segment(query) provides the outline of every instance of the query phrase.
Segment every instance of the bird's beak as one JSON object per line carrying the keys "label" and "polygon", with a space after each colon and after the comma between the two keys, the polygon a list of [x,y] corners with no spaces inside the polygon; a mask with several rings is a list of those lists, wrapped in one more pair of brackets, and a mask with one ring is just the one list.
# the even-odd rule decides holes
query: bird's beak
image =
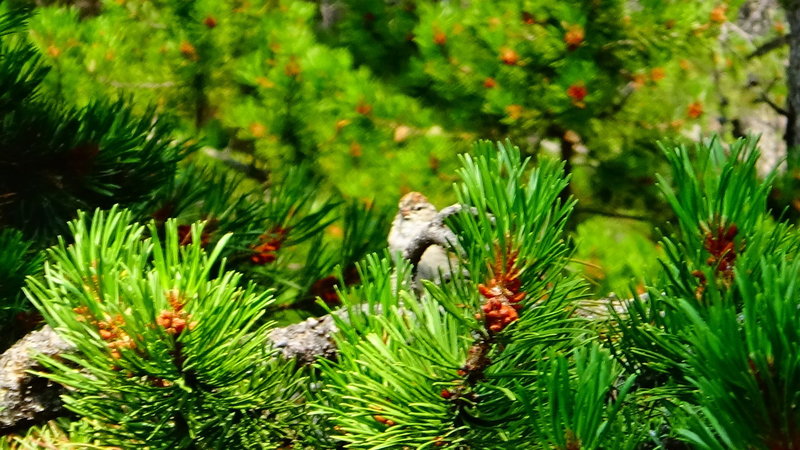
{"label": "bird's beak", "polygon": [[403,217],[403,218],[407,218],[411,211],[409,208],[401,208],[400,213]]}

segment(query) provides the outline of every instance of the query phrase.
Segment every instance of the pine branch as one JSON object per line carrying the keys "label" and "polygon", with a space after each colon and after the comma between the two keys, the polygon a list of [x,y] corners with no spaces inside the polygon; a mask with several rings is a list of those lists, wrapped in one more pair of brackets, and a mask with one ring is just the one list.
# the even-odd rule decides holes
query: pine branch
{"label": "pine branch", "polygon": [[[75,351],[75,347],[63,340],[50,326],[46,325],[41,329],[30,333],[0,355],[0,431],[8,432],[44,422],[65,412],[59,396],[66,391],[63,387],[29,372],[44,369],[32,355],[41,354],[52,357],[61,356]],[[334,359],[338,351],[332,336],[338,331],[333,315],[347,321],[347,310],[343,309],[321,317],[308,319],[302,322],[274,329],[269,335],[269,345],[279,350],[284,358],[290,359],[295,358],[303,364],[311,364],[319,358]],[[614,301],[620,303],[617,299],[595,301],[599,305]],[[606,314],[598,313],[597,320],[607,320]]]}
{"label": "pine branch", "polygon": [[[194,150],[194,145],[176,141],[171,135],[175,127],[150,109],[140,118],[123,102],[95,101],[81,108],[65,106],[40,95],[39,88],[51,67],[44,64],[38,51],[23,39],[8,37],[0,41],[0,107],[0,188],[0,223],[18,228],[26,237],[46,243],[57,233],[66,231],[64,224],[80,208],[109,207],[113,202],[133,207],[153,198],[154,193],[173,178],[178,161]],[[27,19],[27,12],[15,11],[0,14],[0,36],[19,31]]]}
{"label": "pine branch", "polygon": [[[55,357],[74,352],[76,348],[61,338],[50,326],[46,324],[42,329],[32,332],[19,341],[0,356],[0,431],[6,432],[17,429],[36,423],[42,423],[62,413],[63,409],[59,396],[66,391],[62,386],[29,372],[44,369],[33,355],[38,354]],[[281,350],[281,354],[288,359],[296,358],[302,364],[310,364],[318,357],[333,358],[337,351],[331,335],[338,331],[331,314],[318,318],[311,318],[303,322],[272,330],[269,336],[268,345]],[[346,311],[335,313],[345,318]]]}

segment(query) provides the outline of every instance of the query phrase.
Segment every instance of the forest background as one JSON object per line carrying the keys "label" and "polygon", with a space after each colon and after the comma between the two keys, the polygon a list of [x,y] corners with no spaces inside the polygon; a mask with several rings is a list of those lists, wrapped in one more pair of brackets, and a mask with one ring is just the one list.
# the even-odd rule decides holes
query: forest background
{"label": "forest background", "polygon": [[[98,98],[125,97],[139,113],[155,106],[157,113],[178,118],[181,137],[197,141],[203,148],[192,157],[207,164],[226,164],[260,182],[289,165],[305,164],[329,193],[391,207],[406,191],[422,191],[439,207],[452,203],[451,186],[458,156],[477,138],[511,139],[529,155],[544,154],[565,160],[573,176],[569,190],[580,200],[572,225],[578,248],[574,269],[591,279],[598,295],[628,289],[631,282],[655,271],[657,229],[669,216],[655,186],[654,172],[664,172],[665,162],[657,144],[695,141],[713,131],[726,136],[761,135],[762,174],[786,156],[786,76],[788,24],[780,4],[770,1],[639,1],[637,9],[623,8],[624,2],[479,2],[466,9],[457,2],[372,1],[248,1],[148,2],[122,1],[42,2],[30,24],[30,35],[53,68],[43,83],[45,95],[81,107]],[[792,202],[793,194],[781,184],[774,194],[778,211]],[[328,230],[335,239],[339,227]]]}

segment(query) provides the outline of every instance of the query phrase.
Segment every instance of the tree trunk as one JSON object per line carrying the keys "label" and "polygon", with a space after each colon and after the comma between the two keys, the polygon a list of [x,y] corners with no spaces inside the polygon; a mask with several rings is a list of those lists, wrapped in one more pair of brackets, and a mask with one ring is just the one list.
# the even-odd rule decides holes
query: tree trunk
{"label": "tree trunk", "polygon": [[788,117],[785,138],[787,146],[787,161],[791,166],[795,165],[797,159],[797,153],[800,149],[800,106],[800,0],[789,0],[783,2],[788,22],[790,26],[789,44],[790,50],[787,73],[788,101]]}
{"label": "tree trunk", "polygon": [[572,158],[574,154],[574,146],[570,143],[563,139],[561,139],[561,158],[564,163],[564,170],[566,175],[570,176],[570,180],[563,190],[560,194],[562,204],[566,204],[572,196],[572,191],[571,187],[572,181],[572,170],[573,172]]}

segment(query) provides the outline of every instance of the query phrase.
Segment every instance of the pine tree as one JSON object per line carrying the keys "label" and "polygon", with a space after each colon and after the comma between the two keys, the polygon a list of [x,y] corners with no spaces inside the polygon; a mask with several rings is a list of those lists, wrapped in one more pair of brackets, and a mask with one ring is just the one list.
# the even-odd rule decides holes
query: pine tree
{"label": "pine tree", "polygon": [[191,242],[186,245],[174,219],[166,223],[163,241],[154,222],[148,228],[132,223],[131,213],[112,208],[107,214],[99,211],[90,218],[84,214],[71,224],[72,246],[62,242],[50,251],[43,281],[30,281],[29,296],[51,325],[78,348],[78,356],[65,358],[70,364],[55,360],[46,360],[54,380],[76,391],[63,399],[69,409],[94,421],[104,442],[125,446],[146,444],[161,448],[219,448],[223,446],[245,447],[294,439],[302,430],[296,420],[305,416],[301,404],[305,379],[290,363],[271,358],[264,341],[270,324],[260,320],[273,297],[251,283],[242,288],[241,274],[231,272],[211,273],[230,235],[223,236],[208,253],[203,251],[203,225],[193,225],[189,231]]}
{"label": "pine tree", "polygon": [[[51,100],[40,87],[49,68],[21,33],[29,12],[4,9],[0,17],[0,200],[0,292],[5,332],[28,300],[75,352],[42,358],[40,375],[69,388],[62,399],[73,417],[29,433],[30,439],[57,440],[66,436],[85,445],[166,448],[490,448],[627,449],[676,447],[786,449],[800,446],[797,409],[798,233],[792,224],[772,217],[766,206],[775,176],[758,177],[756,139],[743,139],[726,146],[716,137],[692,147],[664,145],[661,152],[671,174],[658,178],[665,204],[670,206],[676,222],[663,230],[661,270],[642,294],[598,317],[581,316],[588,297],[586,284],[569,265],[575,249],[566,228],[577,202],[564,192],[570,180],[563,161],[535,160],[510,143],[480,142],[459,158],[453,206],[443,209],[401,255],[384,252],[388,210],[325,193],[316,168],[300,164],[287,171],[271,169],[264,184],[230,174],[189,154],[201,144],[174,138],[183,132],[154,110],[133,111],[127,103],[95,101],[81,107]],[[191,78],[195,125],[213,123],[205,84],[213,71],[193,66],[217,45],[204,33],[219,26],[218,16],[201,16],[202,6],[185,4],[163,13],[183,20],[174,30],[188,33],[183,77]],[[278,325],[326,313],[335,324],[336,357],[319,357],[310,366],[284,357],[268,338]],[[285,91],[315,85],[305,61],[271,48],[276,64],[267,70],[287,83]],[[416,275],[422,252],[435,243],[454,255],[444,282],[420,281]],[[243,82],[270,90],[255,62],[263,48],[244,63]],[[358,126],[368,130],[378,122],[369,102],[355,101]],[[311,10],[297,4],[263,18],[267,23],[295,13],[301,30]],[[578,41],[578,31],[558,23],[559,46]],[[425,9],[403,17],[421,23],[434,17]],[[343,53],[315,46],[341,68]],[[437,48],[456,43],[431,31]],[[507,52],[502,63],[513,73],[517,62]],[[528,11],[519,27],[539,16]],[[397,40],[397,29],[381,38]]]}
{"label": "pine tree", "polygon": [[24,276],[35,272],[39,265],[37,251],[54,242],[55,234],[66,231],[66,223],[79,208],[109,207],[114,204],[134,206],[147,200],[174,176],[177,161],[185,156],[192,147],[171,139],[169,123],[153,115],[142,118],[134,116],[119,102],[97,102],[80,109],[59,104],[40,94],[40,86],[49,69],[33,47],[20,37],[18,32],[29,18],[27,10],[7,10],[0,14],[0,141],[0,235],[4,244],[0,269],[1,299],[0,328],[7,330],[9,339],[17,338],[29,325],[20,320],[14,326],[10,320],[28,309],[20,294]]}
{"label": "pine tree", "polygon": [[[338,361],[321,364],[327,394],[319,406],[327,413],[334,437],[354,447],[379,448],[383,447],[526,448],[536,445],[573,448],[581,442],[589,448],[627,440],[629,429],[620,419],[620,410],[634,379],[620,380],[621,372],[608,353],[586,340],[590,332],[570,316],[582,291],[582,283],[564,270],[570,251],[563,229],[574,202],[561,203],[560,194],[566,184],[562,166],[545,160],[531,171],[516,146],[479,143],[472,156],[463,156],[458,191],[460,204],[474,206],[453,216],[451,224],[458,238],[455,244],[470,277],[457,276],[444,285],[425,284],[425,293],[418,297],[400,282],[411,267],[401,265],[391,277],[388,259],[375,255],[362,266],[362,286],[341,294],[350,320],[341,324]],[[605,402],[613,390],[616,400]]]}
{"label": "pine tree", "polygon": [[795,393],[795,356],[797,300],[792,287],[797,274],[798,233],[790,223],[773,221],[765,206],[772,177],[762,180],[757,177],[755,139],[737,141],[726,149],[715,139],[700,145],[692,152],[685,148],[666,151],[672,170],[674,189],[662,178],[664,194],[676,213],[679,231],[662,239],[667,253],[663,273],[646,299],[634,300],[629,308],[630,318],[618,317],[615,340],[609,343],[630,371],[640,371],[641,388],[650,394],[654,406],[674,417],[673,432],[700,448],[792,448],[797,445]]}
{"label": "pine tree", "polygon": [[[715,81],[709,78],[708,60],[717,52],[716,40],[729,16],[733,16],[740,2],[694,2],[690,8],[684,1],[648,1],[633,3],[622,1],[566,1],[554,3],[525,1],[486,2],[388,2],[365,0],[343,5],[328,40],[351,50],[359,62],[383,74],[384,78],[425,99],[426,104],[443,115],[445,127],[473,131],[478,137],[512,138],[531,154],[540,150],[542,142],[549,142],[567,163],[567,172],[579,171],[572,184],[585,208],[608,210],[608,205],[626,209],[647,207],[650,214],[658,214],[660,207],[648,208],[660,201],[652,182],[652,173],[662,162],[655,142],[659,139],[681,139],[680,132],[690,125],[702,124],[714,109],[712,102]],[[651,99],[658,98],[658,108]]]}
{"label": "pine tree", "polygon": [[791,448],[796,439],[794,348],[797,310],[793,287],[797,271],[798,236],[790,225],[773,222],[765,207],[770,180],[757,179],[755,140],[738,141],[727,149],[713,139],[692,152],[684,148],[664,150],[673,169],[671,182],[661,178],[666,200],[674,207],[679,227],[662,241],[666,249],[663,274],[645,297],[631,299],[625,314],[614,310],[605,323],[576,315],[585,294],[583,282],[565,268],[572,249],[563,229],[575,202],[562,203],[563,166],[544,159],[534,166],[509,144],[478,143],[472,155],[464,155],[456,191],[461,205],[442,217],[453,232],[445,243],[461,260],[447,283],[412,287],[416,251],[406,249],[411,261],[374,253],[357,265],[360,283],[338,289],[344,310],[331,316],[337,325],[337,357],[303,370],[275,354],[265,339],[272,324],[264,316],[273,298],[220,260],[236,234],[205,240],[202,222],[182,232],[175,219],[138,224],[131,212],[115,209],[82,215],[70,224],[70,237],[49,250],[43,276],[29,278],[27,293],[46,318],[79,352],[45,361],[50,378],[73,388],[65,398],[68,407],[88,420],[94,441],[126,446],[144,444],[156,447],[250,447],[288,443],[327,448],[343,444],[349,447],[558,448],[636,448],[685,442],[703,448],[728,448],[743,444],[758,448]]}
{"label": "pine tree", "polygon": [[[9,331],[4,347],[37,323],[20,291],[24,277],[37,271],[41,263],[37,252],[54,243],[56,234],[67,232],[66,224],[79,210],[106,209],[115,204],[128,209],[136,220],[154,219],[160,227],[170,218],[176,218],[183,243],[190,242],[190,224],[201,219],[207,222],[202,239],[203,245],[214,245],[227,233],[235,234],[224,251],[230,265],[267,287],[281,287],[273,309],[299,308],[301,315],[318,309],[314,302],[315,295],[332,295],[336,282],[330,280],[337,265],[353,270],[353,263],[383,240],[388,219],[385,208],[319,195],[320,180],[303,164],[285,173],[275,172],[263,186],[194,160],[177,164],[200,146],[194,142],[176,139],[175,121],[150,109],[137,116],[123,101],[96,101],[80,108],[53,101],[40,91],[45,75],[52,69],[19,32],[29,17],[29,10],[7,10],[2,16],[2,84],[0,136],[5,156],[0,161],[0,220],[3,241],[8,243],[3,255],[0,280],[3,296],[0,328]],[[326,238],[324,232],[335,220],[345,239],[337,241]]]}
{"label": "pine tree", "polygon": [[[162,111],[178,111],[183,135],[206,135],[206,146],[265,171],[301,160],[314,161],[313,168],[327,184],[355,198],[367,190],[391,198],[414,187],[435,200],[452,200],[447,189],[458,163],[456,156],[475,138],[513,138],[527,154],[557,148],[578,173],[572,184],[585,209],[645,209],[659,200],[650,169],[663,162],[654,141],[665,138],[684,140],[683,134],[695,126],[707,127],[719,108],[709,60],[726,61],[715,42],[742,1],[728,1],[722,9],[714,0],[688,6],[684,0],[638,2],[606,1],[598,9],[592,1],[544,2],[516,1],[494,5],[463,2],[357,0],[348,2],[252,1],[153,2],[131,0],[108,3],[99,17],[82,20],[75,9],[43,7],[33,24],[33,38],[56,68],[45,82],[51,92],[81,106],[96,96],[129,95],[138,109],[155,103]],[[588,182],[613,178],[613,183]]]}

